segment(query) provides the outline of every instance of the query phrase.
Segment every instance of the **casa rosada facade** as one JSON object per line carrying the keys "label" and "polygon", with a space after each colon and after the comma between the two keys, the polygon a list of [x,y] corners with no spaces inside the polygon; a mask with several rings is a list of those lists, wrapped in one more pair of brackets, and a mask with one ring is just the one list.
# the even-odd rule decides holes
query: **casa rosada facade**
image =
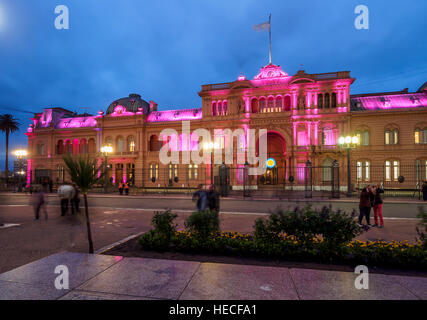
{"label": "casa rosada facade", "polygon": [[[182,135],[183,121],[189,121],[191,132],[200,128],[208,129],[221,148],[231,140],[225,140],[220,129],[243,129],[246,134],[249,129],[267,129],[267,157],[273,159],[273,165],[264,174],[249,178],[255,188],[268,184],[303,186],[305,167],[309,159],[313,168],[321,168],[313,179],[314,187],[325,187],[331,179],[331,171],[327,171],[335,159],[340,167],[340,187],[346,186],[347,172],[347,152],[338,145],[339,136],[355,135],[359,136],[359,144],[351,150],[351,173],[352,184],[384,183],[391,187],[415,188],[415,183],[427,180],[427,82],[416,92],[405,91],[351,95],[350,88],[355,79],[346,71],[316,74],[309,74],[302,70],[291,76],[282,70],[280,66],[270,64],[260,69],[259,73],[251,80],[241,76],[234,82],[202,85],[199,95],[202,100],[202,108],[158,111],[155,101],[145,102],[138,93],[114,101],[105,112],[101,111],[96,115],[79,115],[62,108],[48,108],[34,116],[27,132],[29,155],[27,166],[27,184],[38,183],[44,179],[50,179],[55,183],[61,183],[68,180],[62,156],[67,153],[75,155],[88,154],[98,159],[98,163],[102,164],[106,157],[100,152],[102,146],[111,145],[113,152],[107,157],[109,178],[112,183],[128,182],[137,187],[191,187],[210,183],[210,164],[162,164],[159,158],[159,151],[164,143],[159,138],[163,129],[176,129],[179,150],[198,150],[197,142],[185,143],[186,137]],[[237,190],[245,183],[243,164],[238,164],[234,155],[234,163],[230,165],[229,184]],[[214,177],[218,176],[218,165],[213,165]],[[235,148],[241,142],[236,137]]]}

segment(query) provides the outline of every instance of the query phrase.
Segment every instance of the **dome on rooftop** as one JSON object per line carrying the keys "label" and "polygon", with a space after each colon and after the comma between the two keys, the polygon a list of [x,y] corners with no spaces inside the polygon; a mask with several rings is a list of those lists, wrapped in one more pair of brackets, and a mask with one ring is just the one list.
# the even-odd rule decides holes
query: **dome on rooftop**
{"label": "dome on rooftop", "polygon": [[125,107],[127,111],[132,112],[137,112],[140,107],[145,115],[149,114],[150,107],[149,103],[142,99],[140,94],[129,94],[129,97],[121,98],[116,100],[110,104],[106,112],[107,115],[113,113],[115,108],[119,105]]}

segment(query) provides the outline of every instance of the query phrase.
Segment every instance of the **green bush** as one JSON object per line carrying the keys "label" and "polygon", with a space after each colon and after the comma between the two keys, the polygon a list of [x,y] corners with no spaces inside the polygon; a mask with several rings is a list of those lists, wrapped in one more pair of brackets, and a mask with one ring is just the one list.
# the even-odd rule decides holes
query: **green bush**
{"label": "green bush", "polygon": [[417,217],[421,219],[421,222],[419,223],[420,229],[417,225],[416,230],[417,231],[419,238],[420,242],[425,246],[423,247],[427,247],[427,212],[425,212],[423,207],[421,205],[419,208],[419,212],[417,215]]}
{"label": "green bush", "polygon": [[258,218],[255,222],[255,237],[264,241],[277,241],[283,233],[289,235],[293,235],[299,241],[309,244],[317,237],[322,237],[326,245],[335,246],[351,241],[355,237],[361,232],[360,228],[352,216],[339,210],[334,211],[327,207],[324,207],[320,210],[314,210],[310,205],[302,209],[296,208],[292,211],[284,211],[280,209],[270,214],[269,218]]}
{"label": "green bush", "polygon": [[187,230],[194,234],[195,236],[200,238],[205,239],[214,233],[219,232],[219,216],[217,211],[213,211],[209,210],[194,212],[189,216],[185,222],[185,226]]}
{"label": "green bush", "polygon": [[153,232],[157,234],[159,237],[164,238],[168,241],[169,241],[176,231],[176,224],[174,224],[174,221],[177,216],[178,215],[173,213],[169,210],[167,210],[163,212],[155,212],[155,213],[152,219],[152,226],[154,227]]}

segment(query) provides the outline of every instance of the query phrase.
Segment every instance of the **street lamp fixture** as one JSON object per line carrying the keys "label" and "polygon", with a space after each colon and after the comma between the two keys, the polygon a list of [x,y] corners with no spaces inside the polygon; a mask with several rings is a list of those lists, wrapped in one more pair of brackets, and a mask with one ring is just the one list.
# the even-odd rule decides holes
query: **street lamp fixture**
{"label": "street lamp fixture", "polygon": [[211,185],[215,184],[214,183],[213,178],[213,164],[214,166],[213,159],[213,153],[215,149],[219,149],[219,145],[217,142],[213,142],[211,141],[209,142],[205,142],[203,145],[203,149],[208,152],[210,152],[211,160],[210,165],[211,163],[211,175],[210,173],[211,181]]}
{"label": "street lamp fixture", "polygon": [[13,152],[14,156],[19,159],[21,159],[27,156],[28,154],[27,150],[23,149],[18,149],[14,151]]}
{"label": "street lamp fixture", "polygon": [[[22,160],[28,156],[28,153],[26,149],[17,149],[12,152],[15,157],[17,158],[19,165],[20,169],[21,169],[18,173],[18,181],[19,185],[18,188],[18,192],[21,192],[22,190],[22,177],[23,177],[25,173],[26,172],[22,170],[23,167],[24,165]],[[16,178],[14,178],[14,188],[16,191]]]}
{"label": "street lamp fixture", "polygon": [[103,145],[100,149],[101,152],[104,156],[105,160],[105,164],[104,165],[105,169],[104,176],[105,174],[104,181],[104,192],[107,193],[108,191],[107,171],[108,167],[108,155],[113,152],[113,150],[112,146],[108,145],[104,146]]}
{"label": "street lamp fixture", "polygon": [[355,136],[343,136],[339,137],[338,142],[339,146],[347,150],[347,197],[351,197],[352,195],[351,180],[351,164],[350,157],[351,149],[352,149],[356,148],[359,144],[359,140],[358,136],[354,135]]}

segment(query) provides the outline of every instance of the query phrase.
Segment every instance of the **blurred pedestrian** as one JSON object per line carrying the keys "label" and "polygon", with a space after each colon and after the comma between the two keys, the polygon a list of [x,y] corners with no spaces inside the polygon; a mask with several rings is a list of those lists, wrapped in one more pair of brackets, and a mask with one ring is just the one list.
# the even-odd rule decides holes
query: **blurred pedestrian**
{"label": "blurred pedestrian", "polygon": [[423,200],[426,201],[427,201],[427,181],[424,181],[422,189],[423,196]]}
{"label": "blurred pedestrian", "polygon": [[365,217],[367,224],[368,227],[370,227],[370,217],[371,203],[371,199],[374,195],[370,186],[368,185],[367,187],[362,189],[360,196],[359,208],[360,212],[359,217],[359,225],[362,226],[362,222],[364,216]]}
{"label": "blurred pedestrian", "polygon": [[127,181],[124,185],[124,190],[126,195],[129,195],[129,187],[130,189],[129,184]]}
{"label": "blurred pedestrian", "polygon": [[209,209],[218,213],[219,213],[220,207],[220,199],[219,194],[215,189],[215,185],[211,185],[207,194],[208,204]]}
{"label": "blurred pedestrian", "polygon": [[60,197],[61,211],[61,216],[64,216],[68,211],[68,206],[71,201],[72,214],[73,212],[74,214],[74,208],[72,200],[74,198],[75,194],[75,189],[74,187],[70,185],[64,184],[58,188],[58,196]]}
{"label": "blurred pedestrian", "polygon": [[195,193],[194,191],[192,199],[194,202],[197,198],[197,207],[198,211],[203,211],[207,209],[207,194],[206,190],[203,189],[203,185],[201,184],[198,185],[198,189]]}
{"label": "blurred pedestrian", "polygon": [[123,195],[124,184],[121,182],[120,181],[118,186],[119,194],[122,195]]}
{"label": "blurred pedestrian", "polygon": [[[374,226],[381,228],[385,227],[384,226],[383,217],[383,199],[381,198],[381,194],[385,192],[384,191],[379,184],[373,187],[373,191],[375,195],[374,208],[373,207],[374,213],[374,218],[375,222]],[[378,226],[378,222],[380,223]]]}
{"label": "blurred pedestrian", "polygon": [[34,210],[35,218],[35,220],[39,220],[40,214],[40,209],[41,211],[42,207],[45,215],[45,220],[49,219],[48,218],[47,209],[45,203],[45,199],[44,192],[40,190],[38,190],[38,191],[34,193],[32,197],[33,197],[32,202]]}
{"label": "blurred pedestrian", "polygon": [[77,186],[78,185],[74,185],[75,192],[74,196],[72,200],[72,204],[74,207],[75,212],[79,213],[80,211],[79,207],[80,201],[80,191]]}

